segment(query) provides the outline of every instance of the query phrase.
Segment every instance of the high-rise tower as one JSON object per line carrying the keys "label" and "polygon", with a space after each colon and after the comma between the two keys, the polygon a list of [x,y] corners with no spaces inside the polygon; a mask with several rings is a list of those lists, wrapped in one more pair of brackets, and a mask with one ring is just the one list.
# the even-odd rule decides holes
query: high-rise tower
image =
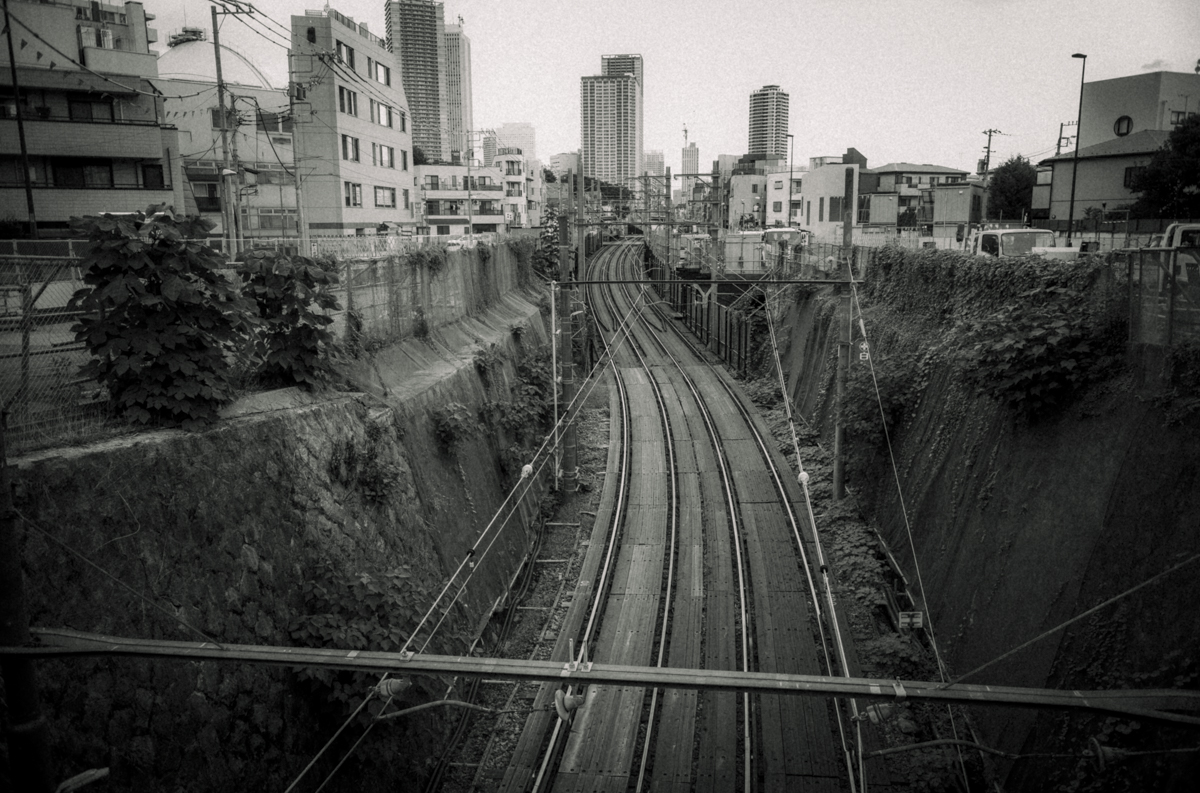
{"label": "high-rise tower", "polygon": [[442,75],[444,36],[443,4],[429,0],[388,0],[385,7],[385,20],[388,44],[399,69],[412,116],[412,137],[414,146],[420,147],[428,159],[450,159],[444,143],[443,130],[448,127],[446,108],[443,98],[444,81]]}
{"label": "high-rise tower", "polygon": [[459,151],[465,159],[472,146],[470,135],[473,128],[473,112],[471,58],[471,41],[463,31],[462,20],[460,16],[457,24],[444,26],[442,41],[442,66],[440,87],[445,107],[446,123],[444,145],[450,152]]}
{"label": "high-rise tower", "polygon": [[786,157],[788,152],[787,137],[789,123],[789,95],[776,85],[768,85],[750,95],[749,112],[749,137],[748,154],[763,154]]}
{"label": "high-rise tower", "polygon": [[643,62],[640,54],[602,56],[602,75],[581,77],[581,170],[586,175],[619,185],[642,174],[643,162],[642,136],[643,130]]}
{"label": "high-rise tower", "polygon": [[[681,166],[682,173],[687,174],[699,173],[699,154],[697,145],[694,141],[689,143],[682,149]],[[683,177],[682,185],[684,200],[690,202],[693,198],[693,192],[696,181],[695,177]]]}

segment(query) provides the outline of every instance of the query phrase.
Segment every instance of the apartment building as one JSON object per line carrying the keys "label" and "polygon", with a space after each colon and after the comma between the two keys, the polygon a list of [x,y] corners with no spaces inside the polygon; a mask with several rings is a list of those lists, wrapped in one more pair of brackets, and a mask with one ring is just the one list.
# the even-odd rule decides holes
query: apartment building
{"label": "apartment building", "polygon": [[641,175],[643,164],[643,65],[641,55],[602,55],[602,75],[581,77],[581,133],[580,166],[584,175],[624,187],[633,179]]}
{"label": "apartment building", "polygon": [[14,86],[7,47],[0,47],[4,64],[0,67],[0,218],[9,219],[16,235],[28,234],[25,172],[22,166],[17,114],[22,115],[35,217],[40,236],[68,236],[71,216],[142,210],[155,203],[184,207],[177,129],[163,118],[163,97],[150,80],[156,76],[156,58],[149,48],[158,36],[147,24],[154,19],[138,1],[117,5],[79,0],[59,0],[54,3],[8,0],[14,39],[22,45],[15,49],[18,89]]}
{"label": "apartment building", "polygon": [[426,0],[389,0],[385,7],[385,22],[389,52],[394,54],[395,64],[411,109],[413,145],[419,146],[429,160],[449,161],[450,153],[445,141],[445,131],[448,127],[447,109],[444,99],[445,82],[442,76],[442,65],[444,61],[445,32],[443,3]]}
{"label": "apartment building", "polygon": [[307,224],[312,235],[361,235],[392,232],[410,233],[416,225],[414,179],[410,158],[413,144],[408,103],[386,41],[332,8],[322,12],[310,11],[291,18],[293,78],[303,96],[292,125],[297,142]]}
{"label": "apartment building", "polygon": [[776,85],[768,85],[751,93],[749,101],[749,142],[747,151],[751,154],[764,154],[780,156],[786,156],[788,152],[787,137],[789,126],[789,94],[783,91]]}
{"label": "apartment building", "polygon": [[536,130],[530,122],[505,122],[495,129],[498,148],[519,148],[527,161],[537,159],[536,148]]}
{"label": "apartment building", "polygon": [[417,233],[423,235],[458,235],[467,233],[468,229],[474,233],[502,232],[506,230],[505,178],[502,169],[497,167],[470,167],[464,164],[437,163],[417,166],[415,172],[419,191]]}

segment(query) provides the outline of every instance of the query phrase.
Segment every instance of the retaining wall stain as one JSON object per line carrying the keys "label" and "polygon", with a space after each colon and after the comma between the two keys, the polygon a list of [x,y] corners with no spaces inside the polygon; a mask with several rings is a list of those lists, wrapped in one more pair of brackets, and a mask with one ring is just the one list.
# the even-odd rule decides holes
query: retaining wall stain
{"label": "retaining wall stain", "polygon": [[[223,421],[206,432],[158,431],[78,449],[48,451],[17,460],[17,507],[30,522],[23,548],[31,624],[158,639],[285,645],[312,642],[355,647],[355,629],[378,630],[366,640],[376,650],[409,633],[506,496],[497,439],[482,430],[463,439],[452,454],[438,448],[428,417],[429,408],[453,399],[477,410],[485,399],[499,397],[513,380],[513,359],[546,343],[540,312],[518,294],[508,294],[484,314],[437,331],[427,340],[398,344],[356,367],[351,376],[363,392],[309,396],[293,390],[254,396],[232,406]],[[110,767],[109,790],[183,790],[280,789],[307,764],[374,680],[244,665],[125,659],[83,659],[38,663],[57,773],[62,779],[92,767]],[[443,723],[436,713],[429,718],[394,720],[375,728],[330,789],[402,790],[419,784],[422,771],[440,749]],[[464,653],[517,569],[528,545],[535,506],[516,511],[427,649],[431,652]],[[475,346],[496,343],[509,359],[485,386],[471,362]],[[368,725],[363,715],[310,774],[317,785]],[[411,698],[440,697],[449,681],[418,680]],[[143,596],[134,595],[60,546],[72,548]],[[337,619],[320,619],[309,611],[332,602]],[[359,604],[345,591],[353,585],[367,593]],[[330,592],[328,602],[315,597],[314,582]],[[386,578],[384,603],[370,596]]]}

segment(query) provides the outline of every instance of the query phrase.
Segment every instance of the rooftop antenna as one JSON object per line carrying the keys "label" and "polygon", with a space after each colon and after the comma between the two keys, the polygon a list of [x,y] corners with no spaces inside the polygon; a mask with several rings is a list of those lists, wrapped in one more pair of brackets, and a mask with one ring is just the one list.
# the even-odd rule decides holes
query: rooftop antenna
{"label": "rooftop antenna", "polygon": [[684,144],[686,149],[688,138],[688,132],[687,127],[685,122],[683,126]]}

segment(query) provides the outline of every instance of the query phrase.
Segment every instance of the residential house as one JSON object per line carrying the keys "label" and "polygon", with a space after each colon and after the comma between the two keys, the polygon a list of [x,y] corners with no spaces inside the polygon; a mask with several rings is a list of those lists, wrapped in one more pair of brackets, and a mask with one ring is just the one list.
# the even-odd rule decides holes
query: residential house
{"label": "residential house", "polygon": [[148,47],[158,36],[147,24],[154,19],[138,1],[115,5],[84,0],[59,0],[54,3],[9,0],[13,39],[21,44],[16,53],[18,92],[14,87],[7,48],[0,47],[4,58],[0,71],[0,215],[24,227],[28,216],[17,119],[18,108],[23,122],[34,210],[40,236],[68,236],[71,216],[142,210],[152,204],[184,205],[177,129],[163,118],[163,97],[149,79],[157,75],[155,57]]}
{"label": "residential house", "polygon": [[417,221],[413,205],[414,176],[410,165],[412,146],[409,109],[394,57],[383,39],[369,32],[368,28],[330,8],[291,17],[293,81],[299,94],[294,130],[298,146],[306,220],[312,235],[363,235],[387,232],[412,233]]}
{"label": "residential house", "polygon": [[[1078,175],[1075,180],[1074,217],[1077,228],[1088,209],[1094,208],[1106,212],[1126,208],[1137,200],[1137,195],[1130,188],[1134,175],[1148,164],[1156,151],[1162,147],[1170,134],[1166,131],[1154,129],[1142,131],[1078,149]],[[1077,157],[1073,151],[1040,161],[1039,183],[1035,184],[1031,215],[1036,219],[1055,221],[1046,225],[1064,229],[1071,210],[1072,175]]]}

